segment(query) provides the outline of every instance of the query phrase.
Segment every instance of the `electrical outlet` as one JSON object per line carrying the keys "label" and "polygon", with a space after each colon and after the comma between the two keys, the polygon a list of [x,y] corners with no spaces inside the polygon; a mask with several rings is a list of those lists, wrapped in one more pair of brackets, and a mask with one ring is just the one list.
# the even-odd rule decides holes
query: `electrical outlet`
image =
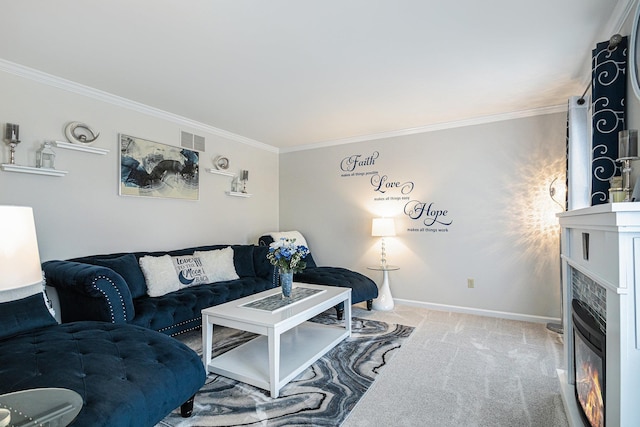
{"label": "electrical outlet", "polygon": [[469,288],[474,288],[475,286],[474,280],[473,278],[469,278],[467,279],[468,287]]}

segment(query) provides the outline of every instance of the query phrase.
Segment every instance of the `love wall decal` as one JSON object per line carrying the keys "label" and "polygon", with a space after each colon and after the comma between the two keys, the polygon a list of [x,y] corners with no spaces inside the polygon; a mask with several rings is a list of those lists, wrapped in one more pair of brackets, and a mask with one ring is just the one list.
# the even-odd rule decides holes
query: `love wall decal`
{"label": "love wall decal", "polygon": [[399,179],[372,169],[381,157],[379,151],[374,151],[370,154],[350,154],[339,161],[341,177],[368,177],[370,188],[374,193],[374,201],[386,203],[404,203],[402,211],[407,218],[418,223],[407,228],[406,232],[449,232],[448,228],[453,222],[447,209],[436,208],[435,202],[425,202],[412,198],[408,195],[413,192],[416,186],[413,180]]}

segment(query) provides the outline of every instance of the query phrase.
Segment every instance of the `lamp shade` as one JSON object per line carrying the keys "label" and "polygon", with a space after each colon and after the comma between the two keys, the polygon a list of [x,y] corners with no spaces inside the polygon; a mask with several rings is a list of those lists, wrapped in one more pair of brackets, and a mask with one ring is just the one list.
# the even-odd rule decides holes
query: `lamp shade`
{"label": "lamp shade", "polygon": [[21,288],[43,282],[33,214],[32,208],[28,207],[8,206],[0,206],[0,291]]}
{"label": "lamp shade", "polygon": [[372,222],[372,236],[377,237],[396,236],[394,220],[391,218],[374,218]]}

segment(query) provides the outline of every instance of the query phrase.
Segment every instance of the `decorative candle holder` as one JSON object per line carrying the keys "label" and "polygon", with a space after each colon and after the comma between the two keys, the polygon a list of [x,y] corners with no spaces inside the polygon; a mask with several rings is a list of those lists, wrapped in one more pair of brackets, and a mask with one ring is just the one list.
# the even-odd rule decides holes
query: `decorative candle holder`
{"label": "decorative candle holder", "polygon": [[55,153],[50,142],[44,142],[40,150],[38,150],[36,160],[36,167],[40,168],[51,169],[55,169]]}
{"label": "decorative candle holder", "polygon": [[240,190],[242,193],[246,193],[246,183],[247,185],[249,171],[247,170],[241,170],[240,175]]}
{"label": "decorative candle holder", "polygon": [[626,202],[631,201],[631,196],[633,189],[630,180],[632,168],[630,163],[631,161],[639,158],[638,153],[638,130],[623,130],[618,133],[618,147],[619,151],[617,160],[623,163],[622,169],[623,183],[623,187],[625,194],[624,201]]}
{"label": "decorative candle holder", "polygon": [[5,126],[5,140],[10,148],[10,164],[15,164],[15,152],[16,146],[20,143],[19,136],[19,125],[15,124],[7,123]]}

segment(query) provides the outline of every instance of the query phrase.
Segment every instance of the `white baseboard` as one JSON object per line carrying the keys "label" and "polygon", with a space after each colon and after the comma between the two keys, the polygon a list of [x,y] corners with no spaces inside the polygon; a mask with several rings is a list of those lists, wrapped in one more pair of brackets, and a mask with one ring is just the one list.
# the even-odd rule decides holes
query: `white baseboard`
{"label": "white baseboard", "polygon": [[560,323],[560,318],[523,314],[481,309],[466,307],[441,304],[424,302],[394,298],[394,302],[398,304],[419,307],[434,310],[445,311],[469,314],[515,320],[538,323]]}

